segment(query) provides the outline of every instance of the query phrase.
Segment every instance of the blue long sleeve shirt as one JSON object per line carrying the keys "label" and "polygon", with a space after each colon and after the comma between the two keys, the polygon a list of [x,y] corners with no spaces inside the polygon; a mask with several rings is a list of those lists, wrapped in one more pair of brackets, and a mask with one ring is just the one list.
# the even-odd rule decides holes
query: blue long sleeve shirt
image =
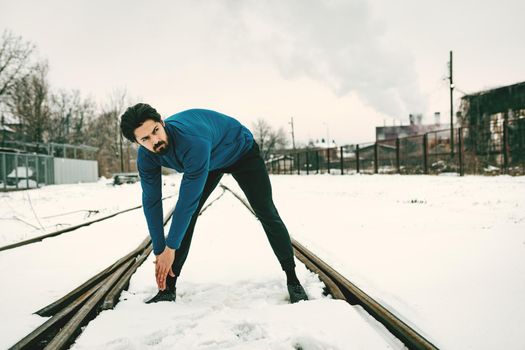
{"label": "blue long sleeve shirt", "polygon": [[[192,216],[197,208],[207,179],[208,172],[213,170],[227,167],[233,164],[253,146],[253,134],[238,121],[231,117],[211,110],[201,109],[190,109],[173,115],[164,120],[168,141],[168,152],[162,156],[154,153],[141,146],[138,150],[137,165],[141,180],[143,208],[152,242],[154,254],[159,255],[167,246],[178,250]],[[161,166],[174,169],[178,172],[184,173],[180,187],[179,194],[168,235],[164,238],[163,220]]]}

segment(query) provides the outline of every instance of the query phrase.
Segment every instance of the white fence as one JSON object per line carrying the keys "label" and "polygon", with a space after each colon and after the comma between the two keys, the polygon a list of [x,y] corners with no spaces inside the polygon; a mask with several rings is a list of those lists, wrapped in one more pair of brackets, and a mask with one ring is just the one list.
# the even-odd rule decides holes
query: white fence
{"label": "white fence", "polygon": [[96,182],[98,179],[98,166],[97,161],[91,160],[87,160],[63,158],[54,158],[54,184],[66,184],[82,182]]}
{"label": "white fence", "polygon": [[41,187],[42,186],[52,184],[63,184],[83,182],[96,182],[98,179],[98,163],[94,160],[73,159],[65,158],[55,158],[49,155],[33,154],[24,154],[0,152],[0,191],[7,191]]}

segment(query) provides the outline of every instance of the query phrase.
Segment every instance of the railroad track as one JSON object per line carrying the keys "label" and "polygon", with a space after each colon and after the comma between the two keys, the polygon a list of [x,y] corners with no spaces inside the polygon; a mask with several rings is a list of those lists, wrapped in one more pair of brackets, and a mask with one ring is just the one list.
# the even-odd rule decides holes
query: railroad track
{"label": "railroad track", "polygon": [[[297,241],[292,238],[292,244],[295,256],[311,271],[317,274],[321,280],[326,286],[328,292],[335,299],[339,299],[344,300],[353,305],[361,305],[371,316],[382,324],[409,349],[426,350],[437,350],[438,348],[382,305],[367,294]],[[225,190],[231,193],[244,204],[244,205],[255,217],[255,213],[245,198],[242,197],[223,184],[219,185]]]}
{"label": "railroad track", "polygon": [[[36,315],[52,317],[9,349],[64,349],[71,345],[81,332],[81,328],[94,318],[101,311],[113,308],[116,304],[122,291],[128,287],[130,278],[137,269],[146,259],[152,250],[150,238],[148,236],[138,247],[60,299],[37,311]],[[306,265],[308,269],[317,274],[326,286],[327,292],[335,299],[345,300],[353,305],[360,305],[373,317],[382,324],[396,337],[406,345],[408,349],[418,349],[432,350],[439,349],[384,307],[298,242],[292,238],[292,243],[295,256]],[[243,203],[250,212],[255,215],[253,210],[244,198],[221,183],[222,193],[201,210],[201,214],[228,191]],[[164,218],[164,226],[170,220],[174,207]]]}
{"label": "railroad track", "polygon": [[[81,332],[81,328],[98,315],[101,311],[113,308],[118,302],[121,292],[128,287],[132,275],[147,258],[152,250],[151,240],[148,235],[136,248],[61,298],[37,311],[34,313],[41,316],[50,318],[45,322],[11,347],[12,350],[54,349],[64,349],[70,346]],[[224,189],[221,194],[211,202],[201,209],[200,215],[225,193]],[[163,221],[164,227],[173,214],[174,206],[164,217]]]}
{"label": "railroad track", "polygon": [[[114,217],[121,214],[134,210],[138,209],[142,207],[142,205],[138,205],[133,207],[118,211],[108,215],[84,222],[80,224],[72,226],[56,231],[34,237],[29,239],[6,245],[0,247],[0,251],[11,249],[30,244],[42,241],[44,239],[57,236],[67,232],[70,232],[82,227],[88,226],[94,223],[100,222]],[[163,200],[173,197],[175,195],[171,195],[163,198]]]}

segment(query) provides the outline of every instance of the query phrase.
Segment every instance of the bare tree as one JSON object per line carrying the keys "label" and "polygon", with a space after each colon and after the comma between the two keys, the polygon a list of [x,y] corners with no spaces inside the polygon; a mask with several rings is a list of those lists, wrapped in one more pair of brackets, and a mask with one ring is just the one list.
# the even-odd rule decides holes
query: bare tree
{"label": "bare tree", "polygon": [[42,62],[35,65],[30,74],[15,79],[9,89],[8,97],[6,103],[12,115],[17,118],[22,126],[22,130],[20,130],[25,137],[25,141],[36,142],[44,142],[43,136],[49,124],[50,115],[49,102],[49,86],[47,78],[48,67],[47,62]]}
{"label": "bare tree", "polygon": [[[128,93],[126,89],[122,88],[113,91],[108,97],[106,102],[102,105],[100,115],[94,120],[90,124],[88,135],[89,144],[100,148],[96,157],[99,162],[100,174],[107,176],[114,172],[125,170],[125,156],[129,157],[132,152],[128,141],[123,139],[120,129],[120,117],[129,103]],[[124,153],[124,147],[128,149]],[[129,169],[129,160],[128,163],[128,171]]]}
{"label": "bare tree", "polygon": [[266,161],[272,153],[279,149],[286,148],[288,141],[286,133],[282,127],[276,130],[273,129],[269,123],[266,120],[259,118],[253,125],[252,129],[254,137],[260,148],[262,156]]}
{"label": "bare tree", "polygon": [[51,94],[51,115],[50,126],[48,130],[48,137],[49,141],[61,143],[80,144],[86,144],[86,138],[85,132],[90,121],[94,118],[96,106],[94,102],[88,98],[83,99],[79,91],[75,90],[69,91],[63,89]]}
{"label": "bare tree", "polygon": [[85,133],[90,121],[95,118],[96,109],[96,105],[94,101],[88,98],[79,99],[79,103],[73,111],[71,115],[72,121],[71,119],[70,124],[71,128],[69,136],[69,142],[73,144],[86,144]]}
{"label": "bare tree", "polygon": [[108,177],[113,173],[118,171],[119,167],[116,161],[118,154],[118,144],[115,140],[115,134],[113,129],[114,121],[114,116],[110,113],[102,112],[98,117],[92,120],[89,124],[87,129],[86,138],[87,143],[92,146],[99,147],[96,155],[99,168],[99,174]]}
{"label": "bare tree", "polygon": [[124,158],[123,145],[124,139],[122,133],[120,129],[120,117],[123,112],[125,107],[127,103],[127,90],[122,88],[112,91],[114,92],[110,95],[108,104],[107,104],[105,112],[110,114],[112,119],[114,120],[115,130],[115,140],[118,140],[118,153],[120,160],[120,171],[124,171]]}
{"label": "bare tree", "polygon": [[30,60],[35,48],[35,47],[32,43],[24,41],[21,36],[17,36],[5,29],[0,40],[0,100],[4,97],[16,81],[30,74],[32,66]]}

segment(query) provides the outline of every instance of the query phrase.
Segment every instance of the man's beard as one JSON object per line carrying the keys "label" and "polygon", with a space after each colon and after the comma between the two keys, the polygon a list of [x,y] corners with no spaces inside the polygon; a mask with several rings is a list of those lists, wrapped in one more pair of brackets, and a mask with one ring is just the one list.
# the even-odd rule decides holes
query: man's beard
{"label": "man's beard", "polygon": [[[155,153],[161,155],[161,156],[166,154],[168,151],[168,147],[167,143],[163,141],[159,141],[155,146],[154,144],[153,150]],[[159,151],[159,147],[161,147],[161,146],[165,146],[160,150]]]}

